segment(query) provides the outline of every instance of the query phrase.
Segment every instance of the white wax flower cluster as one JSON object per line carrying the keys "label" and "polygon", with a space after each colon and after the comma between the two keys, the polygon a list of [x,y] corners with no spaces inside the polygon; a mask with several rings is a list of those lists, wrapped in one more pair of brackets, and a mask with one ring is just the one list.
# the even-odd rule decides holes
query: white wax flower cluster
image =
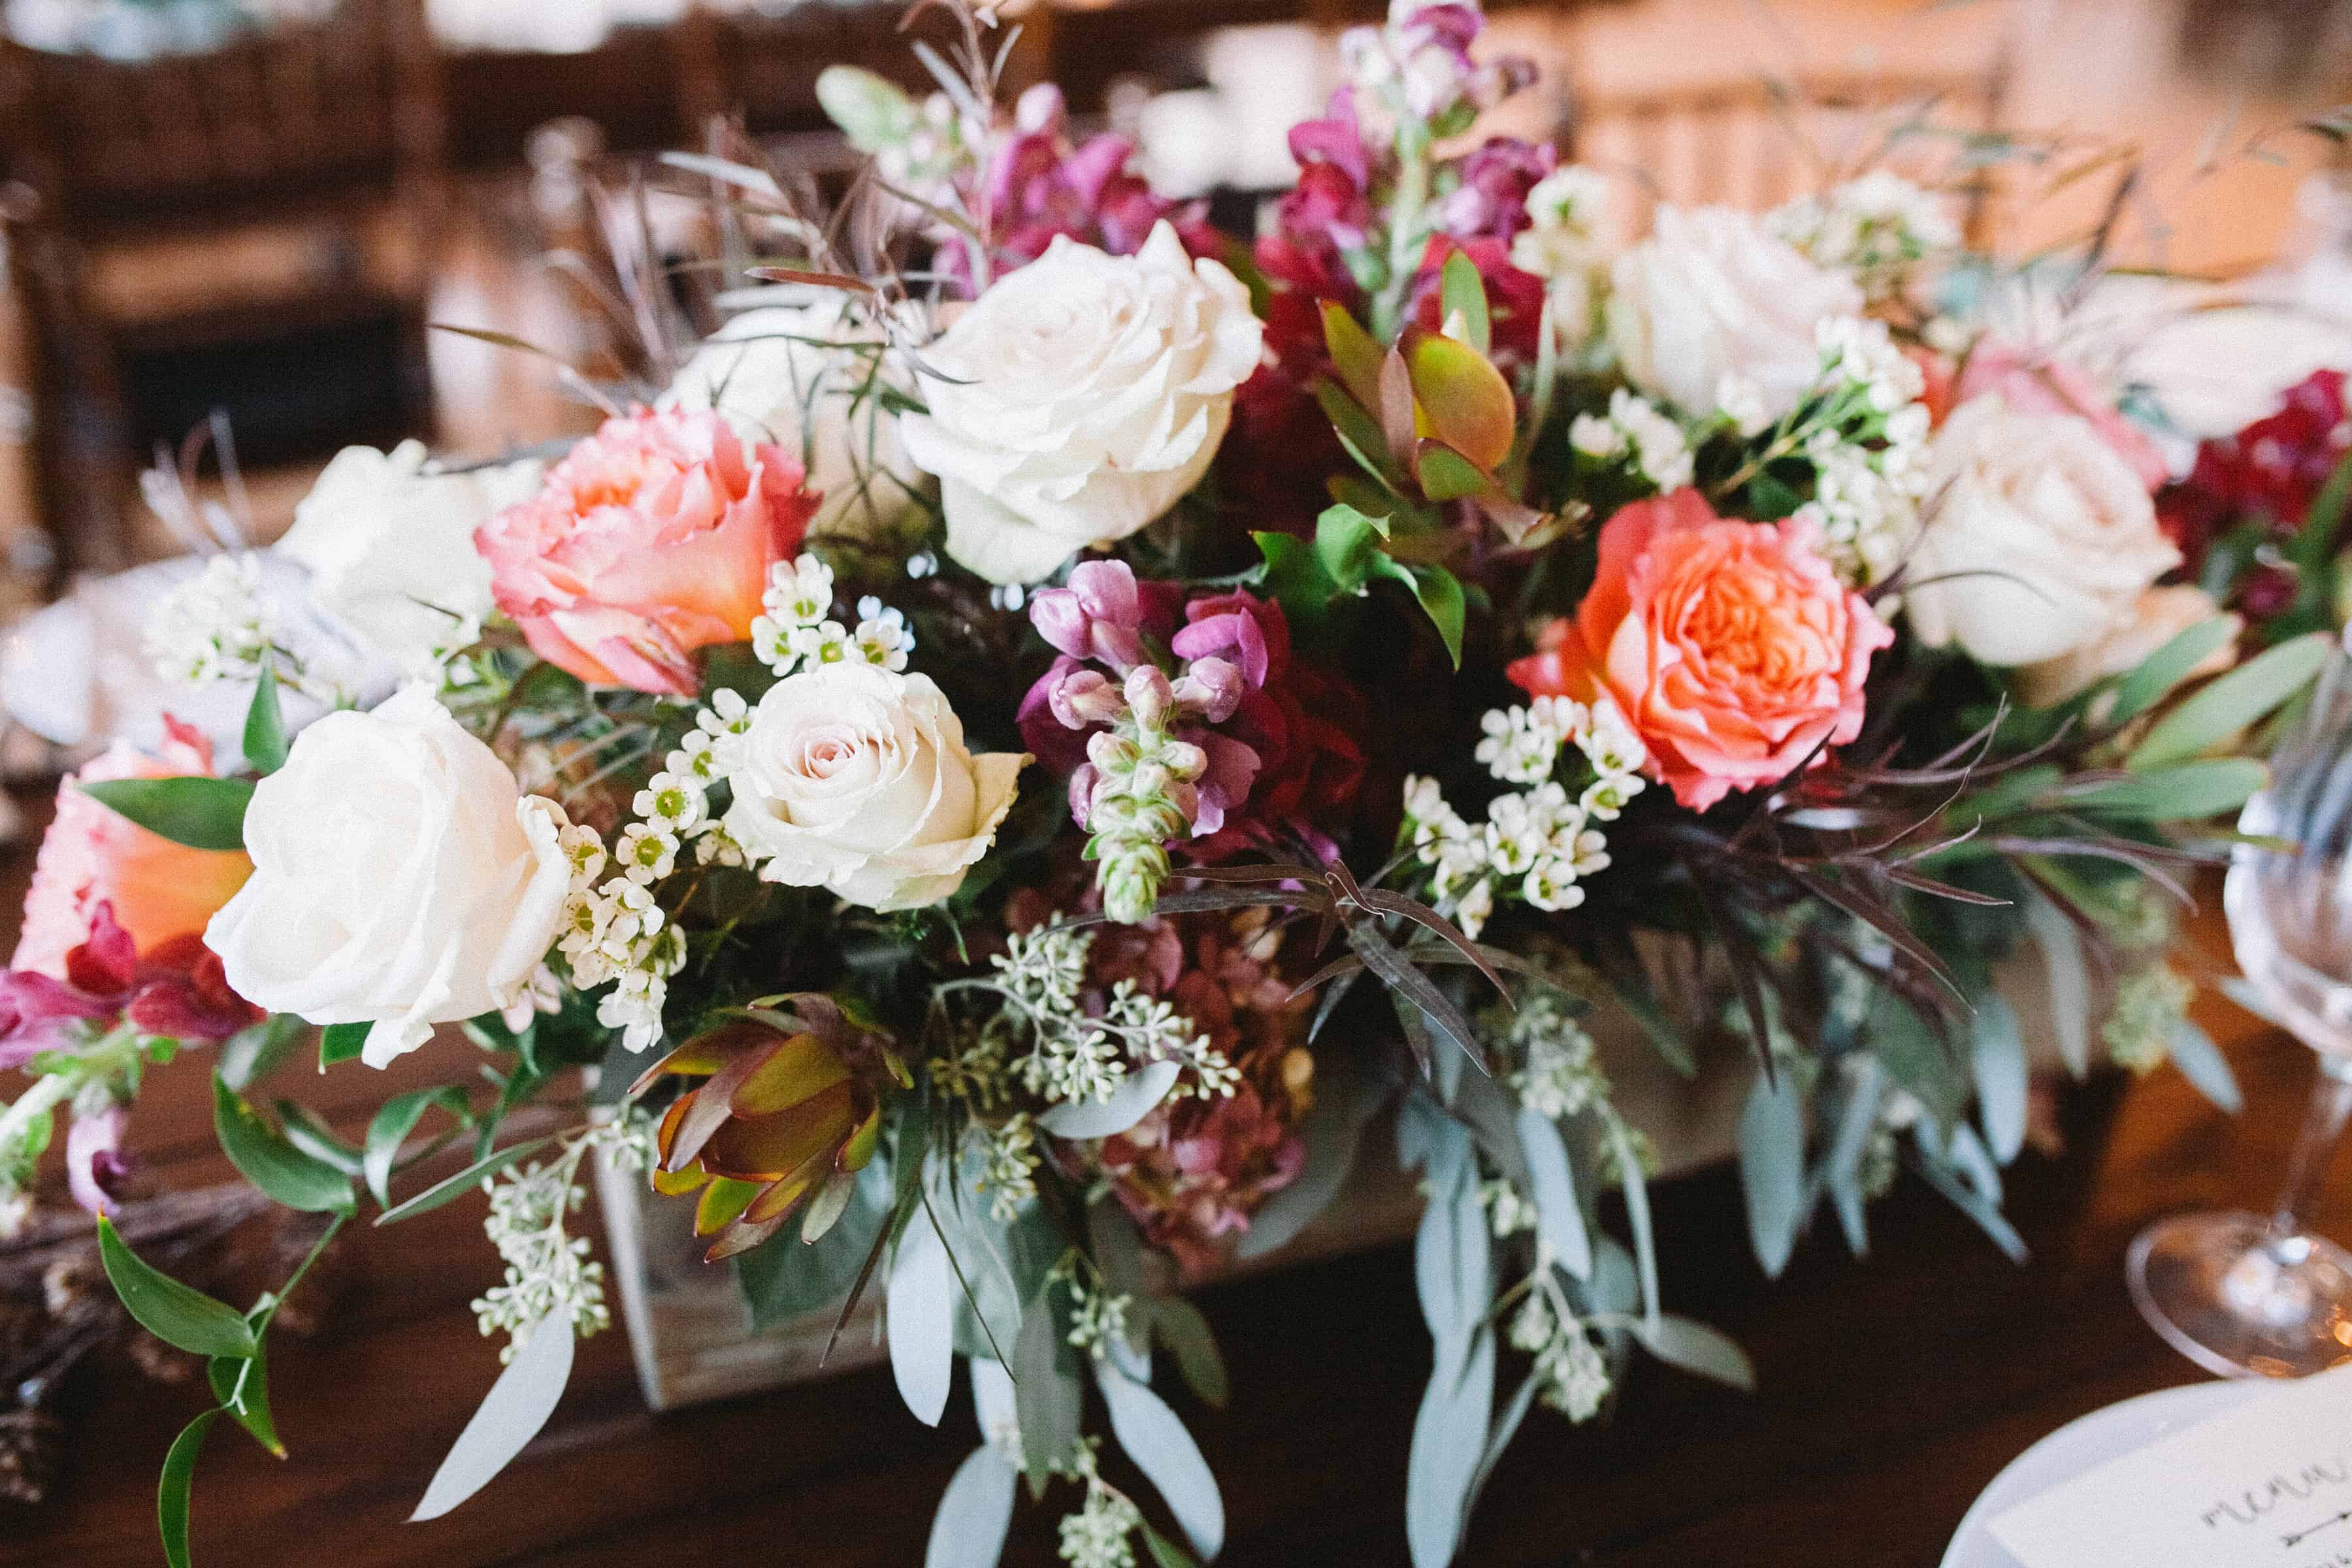
{"label": "white wax flower cluster", "polygon": [[1924,260],[1958,247],[1962,237],[1942,197],[1883,167],[1869,172],[1824,194],[1799,197],[1767,216],[1767,226],[1822,266],[1849,273],[1872,301],[1898,294],[1914,269]]}
{"label": "white wax flower cluster", "polygon": [[1817,327],[1816,341],[1822,354],[1821,397],[1825,411],[1803,439],[1803,451],[1815,470],[1814,498],[1801,510],[1819,524],[1825,553],[1848,584],[1864,585],[1880,581],[1895,569],[1917,529],[1919,508],[1928,489],[1930,414],[1924,403],[1925,379],[1919,368],[1895,345],[1884,323],[1857,318],[1832,318]]}
{"label": "white wax flower cluster", "polygon": [[865,595],[858,604],[859,621],[854,631],[831,616],[835,587],[834,573],[816,555],[804,553],[790,563],[780,562],[771,568],[771,582],[762,597],[763,614],[752,621],[751,640],[755,655],[780,677],[828,664],[859,660],[895,672],[904,671],[916,641],[899,609],[884,607],[877,595]]}
{"label": "white wax flower cluster", "polygon": [[[1613,820],[1647,782],[1639,774],[1647,752],[1616,705],[1604,698],[1591,707],[1561,697],[1540,697],[1527,705],[1489,711],[1481,721],[1486,733],[1475,754],[1497,780],[1531,786],[1490,801],[1485,824],[1472,825],[1447,803],[1436,781],[1415,774],[1405,779],[1405,835],[1430,874],[1433,893],[1461,929],[1475,939],[1493,912],[1499,891],[1548,912],[1575,908],[1587,897],[1580,882],[1609,866],[1605,834],[1593,824]],[[1580,755],[1576,795],[1558,777],[1562,755],[1571,745]]]}
{"label": "white wax flower cluster", "polygon": [[155,603],[144,628],[145,652],[162,679],[191,685],[256,679],[274,641],[262,595],[257,555],[247,551],[212,556],[201,572],[172,589]]}
{"label": "white wax flower cluster", "polygon": [[1570,424],[1570,441],[1576,451],[1602,461],[1621,461],[1664,494],[1690,484],[1694,474],[1694,458],[1685,433],[1676,421],[1641,396],[1621,388],[1612,391],[1607,416],[1578,415]]}

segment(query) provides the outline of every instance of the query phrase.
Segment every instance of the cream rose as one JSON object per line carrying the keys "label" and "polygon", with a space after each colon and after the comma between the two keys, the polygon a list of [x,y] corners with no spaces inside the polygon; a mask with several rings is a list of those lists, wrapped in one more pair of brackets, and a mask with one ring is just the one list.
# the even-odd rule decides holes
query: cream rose
{"label": "cream rose", "polygon": [[2101,640],[2131,620],[2145,588],[2180,563],[2179,552],[2159,530],[2150,496],[2135,471],[2084,420],[2068,415],[2021,413],[1997,395],[1985,395],[1958,407],[1936,435],[1929,460],[1927,520],[1906,562],[1904,602],[1912,630],[1929,647],[1956,643],[1978,660],[1999,667],[2040,664]]}
{"label": "cream rose", "polygon": [[294,522],[274,549],[309,569],[312,600],[376,652],[414,674],[431,663],[434,649],[471,639],[473,629],[491,607],[490,570],[473,546],[473,531],[500,508],[530,495],[540,484],[541,464],[528,459],[463,472],[427,472],[425,445],[413,439],[386,453],[364,447],[346,447],[331,461],[296,510]]}
{"label": "cream rose", "polygon": [[805,465],[807,489],[823,497],[811,523],[812,535],[844,534],[866,542],[892,539],[922,512],[930,479],[908,458],[880,395],[887,387],[903,391],[890,360],[860,345],[879,345],[874,328],[853,319],[836,293],[828,290],[817,300],[760,306],[732,317],[681,369],[656,406],[694,412],[716,409],[747,445],[774,444]]}
{"label": "cream rose", "polygon": [[949,897],[988,848],[1013,800],[1025,753],[970,753],[959,720],[928,676],[895,674],[871,665],[844,662],[788,677],[769,690],[753,713],[742,764],[730,774],[734,799],[724,823],[730,837],[761,859],[763,879],[793,886],[825,886],[848,901],[882,911],[922,907]]}
{"label": "cream rose", "polygon": [[341,710],[317,721],[295,740],[284,767],[257,784],[243,826],[255,872],[209,922],[205,942],[221,957],[230,986],[256,1005],[323,1025],[371,1023],[362,1058],[377,1068],[425,1041],[434,1023],[461,1020],[508,1006],[526,986],[554,940],[570,884],[569,866],[557,842],[566,817],[551,801],[521,795],[512,773],[489,748],[463,730],[423,685],[412,685],[372,711]]}
{"label": "cream rose", "polygon": [[919,384],[929,413],[901,417],[901,437],[915,463],[941,478],[950,554],[993,583],[1030,583],[1049,575],[1080,549],[1129,536],[1157,518],[1202,479],[1227,429],[1234,389],[1258,367],[1262,333],[1242,283],[1216,261],[1191,259],[1170,225],[1160,223],[1137,256],[1118,258],[1059,237],[1038,260],[1001,279],[959,316],[925,355]]}
{"label": "cream rose", "polygon": [[1727,375],[1753,386],[1761,395],[1763,417],[1775,421],[1796,406],[1817,381],[1821,358],[1814,333],[1821,321],[1862,312],[1864,295],[1850,277],[1818,266],[1768,228],[1762,217],[1726,207],[1661,207],[1651,237],[1615,259],[1607,317],[1611,341],[1628,377],[1642,390],[1664,396],[1689,416],[1709,413]]}
{"label": "cream rose", "polygon": [[[2129,672],[2183,631],[2222,614],[2210,595],[2193,584],[2179,584],[2147,589],[2140,595],[2128,616],[2103,636],[2056,658],[2032,665],[2016,673],[2017,694],[2029,707],[2044,708],[2063,703],[2099,681]],[[2187,674],[2192,677],[2221,673],[2231,668],[2234,654],[2234,634]],[[2233,615],[2226,617],[2235,625],[2240,619]]]}

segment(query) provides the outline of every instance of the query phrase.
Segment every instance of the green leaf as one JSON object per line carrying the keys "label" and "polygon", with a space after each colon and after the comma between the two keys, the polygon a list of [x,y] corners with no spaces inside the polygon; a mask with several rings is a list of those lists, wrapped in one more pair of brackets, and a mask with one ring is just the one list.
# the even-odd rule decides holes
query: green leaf
{"label": "green leaf", "polygon": [[320,1070],[360,1057],[372,1026],[369,1023],[345,1023],[328,1026],[321,1029],[320,1043]]}
{"label": "green leaf", "polygon": [[161,1272],[141,1259],[121,1239],[109,1217],[101,1214],[97,1223],[102,1265],[111,1285],[132,1318],[159,1339],[197,1356],[251,1357],[258,1349],[253,1331],[246,1318],[229,1306]]}
{"label": "green leaf", "polygon": [[[736,1279],[755,1332],[823,1311],[839,1300],[850,1288],[893,1212],[893,1173],[887,1162],[877,1159],[861,1170],[841,1216],[814,1243],[803,1243],[793,1233],[782,1234],[735,1258]],[[919,1149],[912,1157],[919,1163]]]}
{"label": "green leaf", "polygon": [[197,776],[110,780],[76,786],[136,824],[174,843],[199,849],[229,851],[244,849],[242,824],[254,787],[249,781]]}
{"label": "green leaf", "polygon": [[265,1358],[258,1352],[251,1358],[215,1357],[207,1364],[208,1381],[223,1409],[239,1422],[266,1451],[279,1458],[285,1458],[287,1450],[275,1427],[268,1402]]}
{"label": "green leaf", "polygon": [[284,765],[289,748],[278,695],[278,686],[273,660],[264,659],[243,729],[242,746],[247,763],[257,773],[267,776]]}
{"label": "green leaf", "polygon": [[233,1036],[222,1046],[215,1068],[220,1077],[237,1091],[243,1092],[280,1066],[310,1026],[294,1014],[278,1014]]}
{"label": "green leaf", "polygon": [[2143,713],[2188,678],[2189,673],[2236,636],[2240,626],[2235,616],[2217,616],[2184,629],[2122,678],[2104,721],[2119,726]]}
{"label": "green leaf", "polygon": [[346,1177],[359,1177],[364,1171],[362,1151],[343,1142],[325,1121],[306,1106],[281,1098],[275,1102],[280,1127],[288,1142],[300,1152],[335,1169]]}
{"label": "green leaf", "polygon": [[1463,340],[1484,355],[1490,348],[1490,315],[1484,285],[1475,265],[1465,252],[1457,248],[1449,255],[1441,270],[1442,322],[1448,325],[1456,315],[1461,316],[1465,331]]}
{"label": "green leaf", "polygon": [[1156,1568],[1198,1568],[1196,1561],[1181,1547],[1171,1542],[1150,1524],[1146,1521],[1139,1526],[1149,1552]]}
{"label": "green leaf", "polygon": [[1752,1247],[1768,1278],[1777,1278],[1786,1267],[1807,1215],[1804,1176],[1806,1136],[1803,1099],[1790,1073],[1783,1072],[1770,1085],[1759,1075],[1753,1084],[1738,1126],[1738,1163]]}
{"label": "green leaf", "polygon": [[1421,446],[1417,458],[1418,475],[1423,493],[1433,501],[1443,502],[1483,494],[1492,488],[1491,479],[1465,457],[1447,447],[1425,440]]}
{"label": "green leaf", "polygon": [[814,89],[819,105],[856,151],[870,155],[904,141],[919,122],[919,112],[906,92],[875,72],[853,66],[835,64],[825,67],[818,75]]}
{"label": "green leaf", "polygon": [[1314,547],[1292,535],[1272,531],[1252,533],[1265,561],[1258,584],[1266,595],[1280,603],[1294,630],[1307,637],[1318,636],[1328,620],[1328,605],[1339,592]]}
{"label": "green leaf", "polygon": [[2198,755],[2256,721],[2299,692],[2319,672],[2336,644],[2328,633],[2314,632],[2268,649],[2237,668],[2206,684],[2158,721],[2133,751],[2126,764],[2131,771],[2143,772]]}
{"label": "green leaf", "polygon": [[1378,423],[1339,384],[1325,377],[1315,384],[1315,395],[1339,438],[1356,461],[1384,486],[1393,490],[1400,488],[1395,457],[1391,454]]}
{"label": "green leaf", "polygon": [[1438,631],[1455,670],[1461,668],[1466,610],[1464,589],[1456,577],[1446,568],[1440,566],[1412,568],[1411,584],[1418,600]]}
{"label": "green leaf", "polygon": [[439,1105],[462,1125],[468,1120],[468,1103],[463,1090],[452,1085],[405,1092],[385,1102],[373,1118],[366,1135],[361,1172],[367,1187],[381,1207],[392,1206],[387,1186],[401,1146],[428,1109]]}
{"label": "green leaf", "polygon": [[328,1212],[354,1206],[349,1178],[331,1165],[300,1151],[216,1076],[215,1126],[222,1149],[240,1173],[277,1203],[305,1212]]}
{"label": "green leaf", "polygon": [[1381,541],[1386,531],[1385,520],[1374,520],[1350,506],[1340,504],[1328,508],[1318,516],[1314,550],[1318,563],[1339,593],[1360,594],[1381,556]]}
{"label": "green leaf", "polygon": [[2219,756],[2154,768],[2067,796],[2069,805],[2082,812],[2119,816],[2157,822],[2201,820],[2236,811],[2267,783],[2268,770],[2263,762],[2252,758]]}
{"label": "green leaf", "polygon": [[482,1179],[555,1142],[551,1134],[509,1145],[495,1152],[378,1215],[375,1226],[392,1224],[442,1206],[477,1187]]}
{"label": "green leaf", "polygon": [[188,1542],[192,1485],[195,1463],[209,1428],[223,1412],[215,1408],[200,1414],[180,1433],[170,1447],[163,1464],[158,1488],[158,1524],[167,1568],[188,1568],[191,1561]]}

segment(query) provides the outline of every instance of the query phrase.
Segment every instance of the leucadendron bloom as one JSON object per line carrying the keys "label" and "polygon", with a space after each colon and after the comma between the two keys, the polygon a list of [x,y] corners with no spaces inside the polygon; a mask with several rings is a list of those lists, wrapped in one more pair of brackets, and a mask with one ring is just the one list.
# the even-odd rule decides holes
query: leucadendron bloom
{"label": "leucadendron bloom", "polygon": [[271,1011],[292,1013],[318,1025],[371,1024],[362,1058],[377,1068],[425,1042],[433,1026],[504,1009],[518,1000],[556,937],[572,872],[557,838],[568,822],[553,801],[522,795],[507,764],[459,725],[423,685],[411,685],[373,710],[330,713],[299,733],[283,767],[257,783],[243,825],[255,871],[205,931],[236,994]]}
{"label": "leucadendron bloom", "polygon": [[1137,255],[1118,258],[1062,237],[1037,261],[1001,279],[953,321],[925,354],[919,385],[929,413],[902,416],[900,437],[915,463],[941,479],[949,553],[992,583],[1032,583],[1048,576],[1084,547],[1122,540],[1151,523],[1201,480],[1227,430],[1234,390],[1258,368],[1262,334],[1244,285],[1218,262],[1191,258],[1171,224],[1160,223]]}
{"label": "leucadendron bloom", "polygon": [[898,674],[869,664],[839,663],[790,676],[772,688],[754,711],[743,741],[743,762],[730,775],[734,798],[724,823],[731,838],[761,861],[761,876],[785,886],[824,886],[851,903],[883,911],[924,907],[950,896],[987,850],[1013,798],[1026,753],[971,753],[960,721],[929,676]]}
{"label": "leucadendron bloom", "polygon": [[1927,489],[1930,513],[1906,563],[1904,604],[1911,629],[1928,647],[1956,644],[1983,664],[2005,667],[2042,664],[2103,640],[2134,617],[2144,590],[2179,563],[2179,553],[2159,529],[2152,501],[2139,474],[2084,420],[2073,415],[2021,411],[1998,394],[1985,394],[1958,407],[1934,437]]}

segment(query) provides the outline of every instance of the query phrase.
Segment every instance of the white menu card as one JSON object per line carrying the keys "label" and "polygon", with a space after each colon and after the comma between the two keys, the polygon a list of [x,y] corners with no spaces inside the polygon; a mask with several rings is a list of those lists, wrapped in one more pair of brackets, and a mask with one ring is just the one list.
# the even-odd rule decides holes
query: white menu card
{"label": "white menu card", "polygon": [[1993,1535],[2026,1568],[2352,1568],[2352,1365],[2277,1387],[2216,1417],[2104,1464],[2011,1510],[1990,1521]]}

